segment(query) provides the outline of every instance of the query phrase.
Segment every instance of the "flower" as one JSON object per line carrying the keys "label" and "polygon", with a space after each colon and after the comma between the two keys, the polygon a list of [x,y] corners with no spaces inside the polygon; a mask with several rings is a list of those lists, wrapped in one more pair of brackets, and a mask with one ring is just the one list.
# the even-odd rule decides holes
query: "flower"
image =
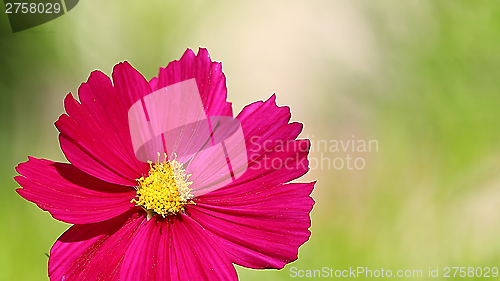
{"label": "flower", "polygon": [[[308,172],[309,140],[296,140],[303,124],[289,122],[291,115],[288,107],[277,107],[274,95],[265,102],[259,101],[246,106],[234,120],[231,104],[226,101],[226,86],[220,63],[212,62],[206,49],[200,49],[196,56],[189,48],[179,61],[173,61],[165,68],[160,68],[159,76],[148,81],[126,61],[118,64],[113,68],[112,79],[99,71],[92,72],[87,82],[78,89],[79,102],[69,93],[64,102],[66,111],[55,124],[60,133],[59,138],[62,150],[70,164],[29,157],[28,161],[18,165],[15,180],[23,187],[16,190],[22,197],[34,203],[60,221],[73,224],[55,243],[50,252],[48,271],[51,280],[237,280],[237,274],[232,264],[253,268],[282,268],[288,263],[297,259],[298,247],[309,239],[310,215],[314,202],[310,195],[315,183],[288,183]],[[157,126],[163,126],[161,134],[156,135]]]}

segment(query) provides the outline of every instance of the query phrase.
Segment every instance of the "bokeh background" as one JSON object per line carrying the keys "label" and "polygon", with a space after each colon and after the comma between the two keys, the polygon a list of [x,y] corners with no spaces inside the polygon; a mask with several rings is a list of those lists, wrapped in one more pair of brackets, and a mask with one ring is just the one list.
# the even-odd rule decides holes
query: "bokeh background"
{"label": "bokeh background", "polygon": [[313,139],[313,145],[319,140],[378,140],[378,151],[359,153],[325,151],[313,146],[312,158],[361,157],[367,162],[363,170],[336,169],[318,166],[300,181],[318,180],[313,196],[317,203],[312,212],[312,237],[299,250],[299,259],[280,270],[253,270],[237,267],[241,280],[290,280],[290,267],[305,269],[364,267],[372,269],[422,269],[425,277],[429,268],[459,266],[473,267],[500,266],[500,2],[440,0],[320,1],[283,0],[269,1],[190,1],[84,0],[64,16],[40,26],[13,35],[2,7],[0,20],[0,280],[47,280],[47,253],[58,236],[70,226],[56,220],[16,194],[15,165],[26,160],[28,155],[66,162],[59,147],[54,122],[63,111],[63,98],[69,92],[75,92],[92,70],[99,69],[109,74],[116,63],[127,60],[148,78],[156,76],[159,67],[179,58],[186,48],[207,47],[214,60],[221,61],[227,78],[228,96],[236,114],[245,105],[276,93],[278,104],[291,106],[293,120],[305,123],[301,137]]}

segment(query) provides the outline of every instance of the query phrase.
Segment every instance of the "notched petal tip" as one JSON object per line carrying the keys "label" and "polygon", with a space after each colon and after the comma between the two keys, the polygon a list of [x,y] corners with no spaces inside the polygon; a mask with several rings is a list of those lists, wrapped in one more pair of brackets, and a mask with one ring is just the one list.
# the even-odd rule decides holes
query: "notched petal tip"
{"label": "notched petal tip", "polygon": [[135,71],[135,69],[127,60],[123,60],[125,61],[122,61],[114,65],[113,70],[114,72],[115,70],[116,69],[124,69],[133,68]]}

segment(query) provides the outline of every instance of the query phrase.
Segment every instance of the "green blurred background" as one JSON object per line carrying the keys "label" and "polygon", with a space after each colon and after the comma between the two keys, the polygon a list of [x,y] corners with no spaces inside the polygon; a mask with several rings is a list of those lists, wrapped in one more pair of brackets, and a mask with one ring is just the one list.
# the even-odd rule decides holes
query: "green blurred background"
{"label": "green blurred background", "polygon": [[[63,111],[63,98],[69,92],[75,92],[92,70],[99,69],[110,75],[114,63],[127,60],[148,78],[156,76],[159,67],[179,58],[186,48],[207,47],[213,59],[222,62],[227,79],[229,101],[233,102],[235,115],[245,105],[268,97],[275,92],[278,104],[291,106],[293,120],[306,124],[301,136],[319,140],[378,140],[379,151],[349,154],[365,159],[366,167],[361,170],[315,168],[300,181],[318,180],[313,196],[316,202],[312,215],[311,239],[299,249],[299,259],[282,270],[253,270],[237,267],[241,280],[290,280],[290,267],[307,269],[363,267],[394,270],[422,269],[425,277],[429,268],[457,266],[474,267],[500,267],[500,1],[301,1],[295,0],[257,1],[108,1],[84,0],[64,16],[40,26],[13,35],[5,13],[0,21],[0,280],[47,280],[47,254],[55,240],[68,227],[17,195],[14,166],[31,156],[66,161],[59,147],[54,122]],[[315,146],[310,159],[345,157],[348,153],[321,150]]]}

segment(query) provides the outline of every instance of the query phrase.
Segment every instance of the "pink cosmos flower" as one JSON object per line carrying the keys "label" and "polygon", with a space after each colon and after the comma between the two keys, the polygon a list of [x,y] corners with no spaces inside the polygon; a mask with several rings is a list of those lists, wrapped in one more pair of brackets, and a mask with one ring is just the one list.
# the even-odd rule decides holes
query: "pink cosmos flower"
{"label": "pink cosmos flower", "polygon": [[50,280],[238,280],[233,264],[253,268],[282,268],[288,263],[297,259],[298,247],[309,239],[310,213],[314,203],[310,196],[314,183],[288,183],[308,172],[309,140],[295,140],[302,129],[301,123],[289,123],[291,115],[288,107],[277,107],[274,94],[269,100],[248,105],[233,119],[231,104],[226,101],[226,86],[220,63],[212,62],[206,49],[200,49],[197,56],[189,48],[179,61],[173,61],[149,82],[127,62],[120,63],[113,68],[112,80],[100,71],[94,71],[78,90],[79,102],[69,93],[64,101],[66,111],[55,124],[60,133],[60,145],[70,164],[29,157],[29,161],[18,165],[16,181],[23,187],[16,190],[22,197],[34,203],[57,219],[73,225],[55,243],[50,252],[48,271]]}

